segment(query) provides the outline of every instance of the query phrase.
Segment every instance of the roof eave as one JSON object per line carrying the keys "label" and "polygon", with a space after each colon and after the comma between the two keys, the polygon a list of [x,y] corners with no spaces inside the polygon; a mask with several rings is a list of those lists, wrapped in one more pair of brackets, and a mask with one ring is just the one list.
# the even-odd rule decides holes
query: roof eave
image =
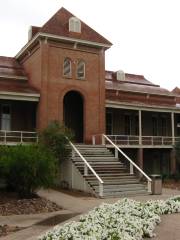
{"label": "roof eave", "polygon": [[70,42],[77,43],[81,44],[95,47],[108,49],[109,48],[113,45],[109,44],[107,44],[95,42],[90,41],[86,40],[79,39],[66,37],[62,36],[60,36],[52,34],[45,33],[39,32],[19,51],[15,57],[17,59],[32,45],[35,41],[39,40],[39,38],[43,37],[43,38],[56,40],[59,41],[66,41]]}
{"label": "roof eave", "polygon": [[15,100],[28,101],[39,102],[40,94],[38,93],[22,93],[18,92],[4,91],[0,91],[0,99]]}

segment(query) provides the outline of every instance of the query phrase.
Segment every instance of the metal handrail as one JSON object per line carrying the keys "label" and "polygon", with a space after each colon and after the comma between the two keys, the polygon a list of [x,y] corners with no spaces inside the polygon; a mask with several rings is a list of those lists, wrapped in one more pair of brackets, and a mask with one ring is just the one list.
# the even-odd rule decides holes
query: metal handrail
{"label": "metal handrail", "polygon": [[142,170],[142,169],[139,168],[126,154],[117,146],[104,134],[102,134],[103,137],[114,146],[114,148],[118,150],[130,163],[130,174],[133,174],[133,170],[132,165],[148,180],[148,192],[151,192],[151,183],[152,181],[150,177],[145,174]]}
{"label": "metal handrail", "polygon": [[90,165],[87,161],[82,155],[72,142],[69,140],[68,140],[70,145],[73,149],[79,156],[84,163],[85,163],[85,167],[84,172],[85,170],[85,176],[89,175],[88,174],[88,171],[87,171],[89,167],[90,170],[98,180],[99,182],[99,194],[102,198],[103,196],[103,183],[104,183],[103,181],[95,171]]}

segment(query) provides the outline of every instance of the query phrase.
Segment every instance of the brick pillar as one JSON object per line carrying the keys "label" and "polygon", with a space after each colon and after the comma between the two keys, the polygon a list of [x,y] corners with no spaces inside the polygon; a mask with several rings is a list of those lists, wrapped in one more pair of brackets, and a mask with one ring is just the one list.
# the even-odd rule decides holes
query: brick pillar
{"label": "brick pillar", "polygon": [[[137,164],[143,171],[143,148],[139,148],[138,150],[137,159]],[[142,176],[141,172],[140,174],[138,170],[138,176],[141,177],[142,177]]]}
{"label": "brick pillar", "polygon": [[176,150],[172,149],[170,155],[170,173],[172,174],[176,173],[176,162],[175,151]]}

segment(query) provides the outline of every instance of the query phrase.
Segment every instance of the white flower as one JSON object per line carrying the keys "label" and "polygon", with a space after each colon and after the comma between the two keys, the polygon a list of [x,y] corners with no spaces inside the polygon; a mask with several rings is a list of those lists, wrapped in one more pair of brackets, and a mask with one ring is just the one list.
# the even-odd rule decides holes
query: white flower
{"label": "white flower", "polygon": [[160,223],[160,215],[173,213],[180,212],[180,196],[175,196],[165,201],[159,200],[154,201],[150,200],[145,203],[141,203],[127,198],[120,200],[114,204],[107,204],[103,203],[98,207],[95,208],[87,214],[81,217],[79,221],[75,222],[71,222],[67,223],[62,226],[57,226],[52,230],[47,233],[43,236],[39,237],[39,240],[140,240],[144,237],[152,237],[155,235],[153,232],[156,225]]}

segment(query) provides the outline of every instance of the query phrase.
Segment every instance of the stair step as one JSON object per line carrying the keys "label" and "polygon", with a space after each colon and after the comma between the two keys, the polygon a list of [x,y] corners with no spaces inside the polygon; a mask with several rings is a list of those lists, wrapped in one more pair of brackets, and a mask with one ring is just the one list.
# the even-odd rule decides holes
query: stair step
{"label": "stair step", "polygon": [[[143,184],[133,183],[135,184],[131,184],[121,185],[123,184],[119,185],[121,184],[116,185],[112,185],[112,184],[110,185],[106,185],[105,183],[104,187],[104,191],[116,191],[120,190],[133,189],[135,190],[140,189],[145,189],[146,186],[142,185]],[[99,191],[99,186],[93,186],[94,189],[98,189]]]}
{"label": "stair step", "polygon": [[[115,180],[109,181],[104,181],[103,179],[104,184],[103,182],[103,186],[110,185],[117,185],[115,186],[119,185],[123,185],[134,184],[138,184],[139,183],[138,180],[134,180],[134,179],[131,181],[124,181],[126,180],[118,181],[113,181]],[[92,180],[88,181],[92,186],[99,186],[99,181],[90,181]]]}
{"label": "stair step", "polygon": [[[131,179],[134,178],[138,179],[137,178],[135,175],[131,175],[128,173],[126,173],[122,172],[124,173],[119,173],[115,174],[117,173],[112,174],[110,173],[111,174],[105,173],[100,173],[102,174],[98,175],[104,179],[114,178],[115,179],[124,179],[122,178],[127,179],[127,178]],[[95,179],[97,178],[93,175],[88,174],[90,175],[86,176],[84,175],[85,178],[90,179]]]}
{"label": "stair step", "polygon": [[[137,191],[129,191],[113,192],[103,193],[103,198],[119,197],[135,196],[140,195],[144,195],[142,196],[147,195],[151,194],[146,191],[148,190],[139,190]],[[98,195],[98,193],[95,194]]]}
{"label": "stair step", "polygon": [[[104,182],[103,187],[104,197],[111,197],[115,196],[116,197],[120,196],[133,195],[147,195],[147,186],[141,183],[138,178],[134,174],[130,175],[129,171],[129,167],[123,164],[119,159],[114,157],[113,153],[103,145],[87,145],[77,144],[76,146],[79,151],[96,172],[103,181]],[[92,189],[96,195],[99,195],[99,182],[96,177],[92,174],[90,170],[88,172],[89,176],[84,176],[84,163],[76,152],[72,161],[76,167],[82,175]]]}

